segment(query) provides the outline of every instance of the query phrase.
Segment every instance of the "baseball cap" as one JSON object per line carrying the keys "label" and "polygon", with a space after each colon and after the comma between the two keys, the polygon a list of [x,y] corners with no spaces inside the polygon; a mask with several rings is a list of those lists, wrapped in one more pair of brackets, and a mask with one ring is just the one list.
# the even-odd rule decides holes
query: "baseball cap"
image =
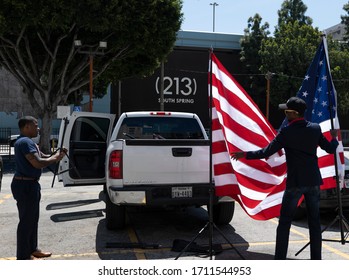
{"label": "baseball cap", "polygon": [[297,97],[290,97],[292,98],[288,99],[286,103],[280,104],[279,105],[279,109],[286,110],[292,110],[296,111],[301,114],[305,114],[304,113],[307,108],[306,102],[302,99]]}

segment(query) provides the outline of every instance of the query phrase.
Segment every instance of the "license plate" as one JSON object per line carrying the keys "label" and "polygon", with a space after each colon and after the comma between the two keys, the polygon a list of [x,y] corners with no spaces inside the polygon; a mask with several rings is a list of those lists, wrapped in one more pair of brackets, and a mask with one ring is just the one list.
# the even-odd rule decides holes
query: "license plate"
{"label": "license plate", "polygon": [[188,198],[192,197],[192,187],[172,187],[172,198]]}

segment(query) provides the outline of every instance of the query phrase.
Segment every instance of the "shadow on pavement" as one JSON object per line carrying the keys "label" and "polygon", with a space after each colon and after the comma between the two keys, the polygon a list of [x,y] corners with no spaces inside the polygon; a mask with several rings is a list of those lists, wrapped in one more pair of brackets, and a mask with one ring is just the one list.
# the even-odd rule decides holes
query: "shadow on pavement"
{"label": "shadow on pavement", "polygon": [[83,206],[91,204],[100,202],[102,200],[98,199],[89,199],[87,200],[82,200],[66,202],[58,203],[54,203],[47,205],[46,210],[53,210],[70,208],[75,207]]}
{"label": "shadow on pavement", "polygon": [[[100,220],[97,228],[96,241],[96,249],[100,259],[110,260],[113,259],[127,260],[134,259],[174,259],[178,258],[179,254],[178,250],[174,251],[174,242],[180,240],[186,243],[190,243],[196,236],[195,243],[195,248],[208,248],[210,236],[206,226],[208,219],[207,211],[202,208],[191,207],[181,210],[168,210],[160,208],[149,208],[135,207],[127,209],[128,219],[127,228],[121,230],[111,231],[106,229],[106,219]],[[241,259],[240,254],[244,257],[249,256],[246,252],[249,246],[247,242],[239,235],[235,233],[235,229],[230,225],[227,225],[218,227],[224,235],[214,229],[212,240],[213,244],[213,248],[220,248],[224,246],[224,250],[218,250],[214,257],[218,259],[229,251],[229,256],[233,255],[237,259]],[[189,250],[180,255],[179,259],[185,258],[196,259],[209,257],[208,252],[194,252]],[[241,244],[240,246],[229,249],[229,244],[226,240],[227,238],[231,244]],[[116,248],[111,248],[106,245],[109,243],[117,243]]]}
{"label": "shadow on pavement", "polygon": [[51,220],[56,223],[63,222],[92,218],[103,217],[103,210],[105,209],[101,209],[97,210],[91,210],[72,212],[60,214],[55,214],[51,216]]}

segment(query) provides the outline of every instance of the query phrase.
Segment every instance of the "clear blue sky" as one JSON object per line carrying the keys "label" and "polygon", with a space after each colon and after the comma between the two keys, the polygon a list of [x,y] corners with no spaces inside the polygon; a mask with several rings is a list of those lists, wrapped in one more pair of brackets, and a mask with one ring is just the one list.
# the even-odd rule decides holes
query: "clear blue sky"
{"label": "clear blue sky", "polygon": [[[268,22],[270,26],[270,31],[273,32],[274,28],[277,24],[278,16],[277,12],[281,7],[283,0],[194,0],[183,0],[183,6],[184,20],[182,24],[181,30],[187,30],[204,31],[213,32],[213,5],[209,4],[215,2],[219,5],[215,7],[215,32],[222,33],[242,34],[247,25],[248,18],[254,16],[257,12],[262,18],[262,23]],[[306,15],[312,18],[314,27],[318,27],[320,31],[333,26],[341,22],[341,16],[346,14],[343,7],[349,0],[302,0],[307,7]]]}

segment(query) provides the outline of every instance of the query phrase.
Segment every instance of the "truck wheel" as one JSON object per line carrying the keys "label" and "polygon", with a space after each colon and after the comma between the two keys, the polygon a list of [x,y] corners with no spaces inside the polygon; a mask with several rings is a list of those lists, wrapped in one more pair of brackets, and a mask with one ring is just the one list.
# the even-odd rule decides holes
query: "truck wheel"
{"label": "truck wheel", "polygon": [[106,195],[106,228],[110,230],[121,229],[125,227],[126,214],[125,211],[125,206],[116,205],[112,203],[109,197],[108,192]]}
{"label": "truck wheel", "polygon": [[225,225],[230,223],[233,217],[235,208],[235,202],[233,201],[234,202],[229,202],[219,203],[213,206],[213,222],[218,225]]}

